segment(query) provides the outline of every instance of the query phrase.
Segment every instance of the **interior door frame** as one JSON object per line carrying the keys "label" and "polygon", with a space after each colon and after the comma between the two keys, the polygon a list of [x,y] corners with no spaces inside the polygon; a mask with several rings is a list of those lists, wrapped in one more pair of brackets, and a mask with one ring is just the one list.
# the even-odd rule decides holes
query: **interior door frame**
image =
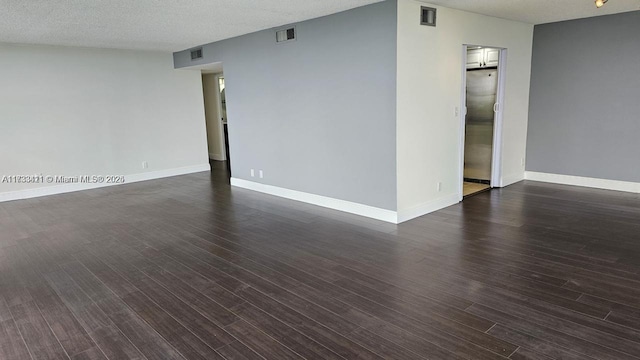
{"label": "interior door frame", "polygon": [[498,85],[497,98],[498,110],[495,114],[494,119],[494,129],[492,163],[492,171],[491,188],[503,187],[502,174],[503,146],[503,123],[505,98],[507,59],[508,49],[502,47],[500,51],[498,69]]}
{"label": "interior door frame", "polygon": [[228,161],[226,154],[226,143],[223,124],[222,119],[222,102],[220,86],[220,78],[224,78],[224,73],[219,73],[214,76],[215,82],[216,91],[217,111],[218,109],[217,119],[219,139],[221,146],[222,154],[222,161]]}
{"label": "interior door frame", "polygon": [[491,188],[502,187],[503,133],[503,116],[505,93],[507,61],[507,49],[499,47],[482,45],[464,44],[462,47],[462,67],[461,72],[462,76],[461,99],[459,110],[459,177],[459,201],[464,200],[464,170],[465,150],[466,116],[467,112],[466,101],[467,69],[467,52],[470,46],[479,46],[500,49],[500,55],[498,67],[498,88],[496,100],[496,110],[494,116],[494,131],[492,151]]}

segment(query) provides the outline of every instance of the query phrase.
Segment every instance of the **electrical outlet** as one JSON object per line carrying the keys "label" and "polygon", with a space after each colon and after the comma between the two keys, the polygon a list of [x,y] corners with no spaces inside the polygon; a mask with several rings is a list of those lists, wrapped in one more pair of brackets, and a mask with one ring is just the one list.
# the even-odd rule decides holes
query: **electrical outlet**
{"label": "electrical outlet", "polygon": [[263,170],[259,170],[259,176],[261,179],[264,178],[264,174]]}
{"label": "electrical outlet", "polygon": [[458,117],[459,115],[459,107],[456,106],[454,109],[454,117]]}
{"label": "electrical outlet", "polygon": [[251,177],[255,177],[255,170],[253,169],[250,170]]}
{"label": "electrical outlet", "polygon": [[521,166],[524,167],[525,167],[526,164],[525,159],[526,158],[521,158]]}
{"label": "electrical outlet", "polygon": [[437,191],[440,192],[442,191],[442,184],[443,183],[439,182],[437,184]]}
{"label": "electrical outlet", "polygon": [[147,161],[143,161],[142,164],[142,168],[144,169],[148,169],[149,165],[148,167],[148,163]]}

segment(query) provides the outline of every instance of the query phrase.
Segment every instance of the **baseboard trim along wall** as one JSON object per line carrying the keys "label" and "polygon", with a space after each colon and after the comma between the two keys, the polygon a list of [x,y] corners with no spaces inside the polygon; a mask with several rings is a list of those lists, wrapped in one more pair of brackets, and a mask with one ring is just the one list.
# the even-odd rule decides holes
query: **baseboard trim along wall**
{"label": "baseboard trim along wall", "polygon": [[519,174],[515,174],[504,176],[503,176],[501,180],[500,187],[506,187],[514,184],[524,180],[526,178],[525,177],[524,173],[517,173]]}
{"label": "baseboard trim along wall", "polygon": [[238,187],[280,197],[336,210],[397,224],[397,214],[395,211],[378,208],[348,201],[317,195],[278,187],[235,178],[231,178],[231,185]]}
{"label": "baseboard trim along wall", "polygon": [[195,173],[209,171],[212,169],[208,163],[199,165],[177,168],[149,172],[129,175],[124,175],[125,182],[118,184],[96,183],[87,184],[79,183],[73,183],[61,185],[56,185],[10,192],[0,193],[0,202],[27,199],[45,196],[61,194],[79,191],[101,188],[118,185],[124,185],[139,182],[164,178]]}
{"label": "baseboard trim along wall", "polygon": [[427,214],[458,203],[457,194],[450,195],[444,198],[403,211],[399,212],[374,207],[357,203],[303,192],[278,187],[254,182],[236,178],[231,178],[231,185],[237,187],[267,194],[314,205],[332,209],[396,224],[404,222]]}
{"label": "baseboard trim along wall", "polygon": [[429,202],[418,205],[408,209],[398,211],[398,223],[400,223],[414,219],[425,215],[459,203],[459,194],[452,194],[442,198]]}
{"label": "baseboard trim along wall", "polygon": [[224,155],[219,154],[209,153],[209,158],[216,161],[224,161],[226,160]]}
{"label": "baseboard trim along wall", "polygon": [[565,175],[534,172],[525,172],[525,179],[527,180],[551,183],[577,186],[601,189],[635,193],[640,193],[640,183],[603,179]]}

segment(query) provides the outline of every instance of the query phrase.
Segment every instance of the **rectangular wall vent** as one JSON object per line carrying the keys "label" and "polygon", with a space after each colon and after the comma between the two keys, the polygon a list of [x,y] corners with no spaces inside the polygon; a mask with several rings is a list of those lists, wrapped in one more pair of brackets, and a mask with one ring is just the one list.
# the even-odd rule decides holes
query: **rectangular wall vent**
{"label": "rectangular wall vent", "polygon": [[192,61],[200,59],[204,58],[203,57],[202,47],[197,49],[191,51],[191,59]]}
{"label": "rectangular wall vent", "polygon": [[436,8],[424,7],[425,6],[421,7],[421,25],[431,26],[435,27],[436,25],[436,18],[437,12]]}
{"label": "rectangular wall vent", "polygon": [[289,28],[276,31],[276,39],[277,43],[280,43],[289,41],[296,40],[296,27],[291,27],[293,28]]}

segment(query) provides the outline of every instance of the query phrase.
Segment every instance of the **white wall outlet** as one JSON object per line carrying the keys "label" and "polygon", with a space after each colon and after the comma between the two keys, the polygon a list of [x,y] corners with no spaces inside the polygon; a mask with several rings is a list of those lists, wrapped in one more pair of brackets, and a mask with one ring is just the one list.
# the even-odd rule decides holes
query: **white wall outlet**
{"label": "white wall outlet", "polygon": [[525,167],[526,163],[525,158],[521,158],[521,166],[524,167]]}
{"label": "white wall outlet", "polygon": [[253,169],[251,169],[250,172],[251,177],[255,177],[255,170]]}
{"label": "white wall outlet", "polygon": [[259,176],[261,179],[264,178],[264,174],[263,170],[259,170]]}
{"label": "white wall outlet", "polygon": [[442,191],[442,184],[443,183],[439,182],[437,184],[437,191],[440,192]]}
{"label": "white wall outlet", "polygon": [[458,117],[459,115],[459,107],[456,106],[454,109],[454,117]]}
{"label": "white wall outlet", "polygon": [[148,163],[147,161],[143,161],[142,164],[142,168],[144,169],[148,169],[149,165],[148,167]]}

